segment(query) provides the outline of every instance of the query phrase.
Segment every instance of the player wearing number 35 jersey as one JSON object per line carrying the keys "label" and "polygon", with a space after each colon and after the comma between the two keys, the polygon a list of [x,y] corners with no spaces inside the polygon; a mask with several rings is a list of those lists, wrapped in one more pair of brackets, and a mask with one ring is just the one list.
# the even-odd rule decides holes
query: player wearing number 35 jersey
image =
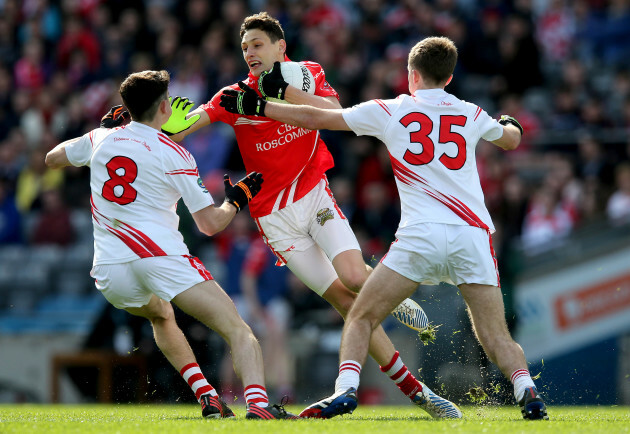
{"label": "player wearing number 35 jersey", "polygon": [[[235,416],[203,375],[188,342],[176,323],[171,301],[184,311],[218,332],[231,346],[235,370],[243,382],[245,397],[267,419],[293,417],[278,406],[266,410],[268,399],[265,388],[261,349],[251,330],[239,316],[232,302],[199,260],[191,256],[178,229],[178,217],[174,210],[181,197],[202,233],[211,235],[225,228],[232,219],[258,192],[263,181],[259,173],[251,173],[233,186],[226,175],[225,184],[226,199],[221,206],[214,206],[212,198],[200,180],[194,157],[160,131],[172,113],[168,97],[169,74],[165,71],[145,71],[129,75],[121,85],[120,93],[128,112],[120,106],[113,107],[102,119],[101,127],[81,137],[61,143],[46,155],[46,165],[57,169],[69,165],[90,167],[91,203],[95,242],[94,266],[92,272],[96,286],[108,301],[116,307],[150,320],[158,347],[191,388],[202,407],[202,416],[210,418],[229,418]],[[127,126],[121,126],[129,116],[132,120]]]}
{"label": "player wearing number 35 jersey", "polygon": [[[479,107],[458,99],[444,90],[452,78],[457,59],[457,50],[450,38],[430,37],[421,41],[410,50],[408,61],[409,94],[393,100],[373,100],[345,110],[323,110],[305,106],[289,108],[261,100],[252,89],[242,86],[242,92],[225,91],[220,103],[229,111],[258,114],[310,129],[323,128],[353,131],[357,134],[377,137],[387,145],[401,200],[402,215],[395,241],[387,254],[368,279],[348,315],[343,332],[340,354],[341,364],[333,395],[310,406],[331,416],[351,412],[357,405],[356,392],[359,382],[359,374],[367,354],[372,331],[398,303],[415,291],[419,282],[449,280],[455,283],[466,301],[476,335],[488,356],[514,384],[514,395],[525,419],[548,419],[546,407],[535,388],[521,347],[512,340],[505,322],[503,302],[490,234],[494,230],[490,216],[485,206],[475,162],[475,147],[481,137],[506,150],[516,149],[524,132],[518,121],[504,114],[499,121],[492,119]],[[447,406],[430,391],[423,396],[439,410]]]}

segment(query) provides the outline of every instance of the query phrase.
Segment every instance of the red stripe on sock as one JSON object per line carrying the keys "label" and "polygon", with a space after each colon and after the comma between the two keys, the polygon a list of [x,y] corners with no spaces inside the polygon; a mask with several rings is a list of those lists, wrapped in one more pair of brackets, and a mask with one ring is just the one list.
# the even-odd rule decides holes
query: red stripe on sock
{"label": "red stripe on sock", "polygon": [[353,365],[348,365],[340,367],[339,373],[348,370],[356,372],[360,374],[360,369]]}
{"label": "red stripe on sock", "polygon": [[397,384],[397,385],[404,394],[411,398],[415,396],[418,391],[422,390],[422,386],[414,376],[409,373],[401,382]]}
{"label": "red stripe on sock", "polygon": [[408,372],[408,370],[406,366],[403,366],[399,371],[389,377],[395,381],[402,377],[403,376]]}
{"label": "red stripe on sock", "polygon": [[212,386],[209,385],[205,386],[199,387],[195,393],[197,399],[199,400],[204,394],[208,394],[213,390],[214,390]]}
{"label": "red stripe on sock", "polygon": [[251,384],[253,385],[246,386],[244,390],[245,392],[249,391],[247,390],[253,388],[258,388],[264,390],[262,391],[266,391],[265,387],[260,385],[255,384]]}
{"label": "red stripe on sock", "polygon": [[529,376],[530,374],[528,370],[524,369],[519,369],[512,374],[510,379],[513,384],[515,380],[523,376]]}
{"label": "red stripe on sock", "polygon": [[389,364],[383,367],[381,365],[380,370],[383,372],[385,372],[391,369],[399,358],[399,353],[400,352],[396,351]]}
{"label": "red stripe on sock", "polygon": [[186,365],[180,370],[180,374],[183,376],[186,371],[191,368],[195,367],[199,367],[200,366],[196,363],[191,363]]}
{"label": "red stripe on sock", "polygon": [[194,374],[188,378],[187,382],[192,388],[192,385],[197,381],[206,379],[202,373],[196,373],[198,374]]}

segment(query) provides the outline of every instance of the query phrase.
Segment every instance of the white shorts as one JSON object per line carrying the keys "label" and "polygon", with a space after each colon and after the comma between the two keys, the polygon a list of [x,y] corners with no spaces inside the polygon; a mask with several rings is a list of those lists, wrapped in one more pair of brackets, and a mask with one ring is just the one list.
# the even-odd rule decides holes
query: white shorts
{"label": "white shorts", "polygon": [[311,191],[299,200],[269,215],[255,219],[262,238],[278,258],[280,264],[286,264],[297,277],[316,293],[322,295],[338,277],[331,262],[338,254],[348,250],[360,250],[359,244],[346,218],[338,207],[325,177]]}
{"label": "white shorts", "polygon": [[206,269],[198,258],[188,255],[184,256],[163,256],[144,258],[125,263],[95,265],[90,274],[95,280],[95,286],[114,307],[121,309],[144,306],[149,302],[153,294],[162,299],[170,302],[172,298],[195,285],[204,281],[213,279],[211,275]]}
{"label": "white shorts", "polygon": [[423,223],[397,230],[396,239],[392,244],[388,252],[381,261],[386,266],[412,281],[438,285],[441,281],[457,284],[471,283],[499,286],[499,275],[491,238],[488,231],[477,227],[432,223]]}

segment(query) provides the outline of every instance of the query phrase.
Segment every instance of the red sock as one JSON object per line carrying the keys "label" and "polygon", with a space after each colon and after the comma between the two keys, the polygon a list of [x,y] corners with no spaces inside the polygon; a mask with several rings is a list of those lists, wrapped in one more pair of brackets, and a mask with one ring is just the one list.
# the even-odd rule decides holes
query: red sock
{"label": "red sock", "polygon": [[247,404],[253,403],[260,407],[267,407],[269,404],[269,402],[266,390],[264,386],[253,384],[246,386],[244,392],[245,399]]}
{"label": "red sock", "polygon": [[180,373],[184,379],[192,389],[198,401],[200,401],[202,395],[209,394],[212,396],[218,396],[216,391],[207,381],[201,371],[197,363],[191,363],[184,366],[180,371]]}
{"label": "red sock", "polygon": [[411,373],[403,363],[399,355],[399,351],[396,351],[390,363],[384,367],[380,367],[381,371],[387,374],[396,384],[405,395],[412,399],[418,392],[422,390],[422,385]]}

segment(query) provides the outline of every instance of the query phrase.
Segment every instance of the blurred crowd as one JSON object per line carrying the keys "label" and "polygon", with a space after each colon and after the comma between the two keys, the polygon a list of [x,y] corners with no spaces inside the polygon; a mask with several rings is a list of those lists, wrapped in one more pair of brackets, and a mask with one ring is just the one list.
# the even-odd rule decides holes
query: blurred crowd
{"label": "blurred crowd", "polygon": [[[543,251],[590,221],[629,222],[630,213],[630,0],[186,0],[0,0],[0,244],[71,246],[80,235],[72,219],[73,212],[89,213],[89,174],[87,168],[52,171],[44,167],[44,155],[56,144],[94,129],[111,105],[120,103],[117,87],[128,73],[148,69],[167,69],[172,75],[170,94],[186,96],[200,105],[222,88],[247,76],[237,32],[244,17],[264,9],[280,20],[285,30],[290,60],[313,60],[323,65],[328,81],[339,92],[344,108],[372,98],[391,98],[407,91],[406,56],[410,47],[425,36],[446,35],[459,47],[459,63],[447,91],[482,106],[492,115],[509,114],[517,118],[526,130],[521,147],[510,154],[482,141],[477,148],[477,162],[487,203],[497,228],[495,242],[499,255],[515,242],[531,255]],[[333,131],[322,134],[337,163],[329,173],[332,190],[362,244],[366,260],[373,265],[386,252],[399,220],[398,198],[386,148],[373,139]],[[192,251],[214,245],[218,260],[226,269],[224,284],[231,293],[248,297],[239,278],[244,269],[260,276],[268,271],[265,265],[246,263],[247,249],[257,249],[255,228],[247,218],[212,239],[202,237],[192,226],[192,220],[183,218],[181,228]],[[204,181],[217,201],[222,200],[222,174],[244,171],[231,128],[218,123],[186,138],[184,144],[196,158]],[[267,300],[250,303],[253,317],[265,322],[257,308],[281,293],[275,293]]]}

